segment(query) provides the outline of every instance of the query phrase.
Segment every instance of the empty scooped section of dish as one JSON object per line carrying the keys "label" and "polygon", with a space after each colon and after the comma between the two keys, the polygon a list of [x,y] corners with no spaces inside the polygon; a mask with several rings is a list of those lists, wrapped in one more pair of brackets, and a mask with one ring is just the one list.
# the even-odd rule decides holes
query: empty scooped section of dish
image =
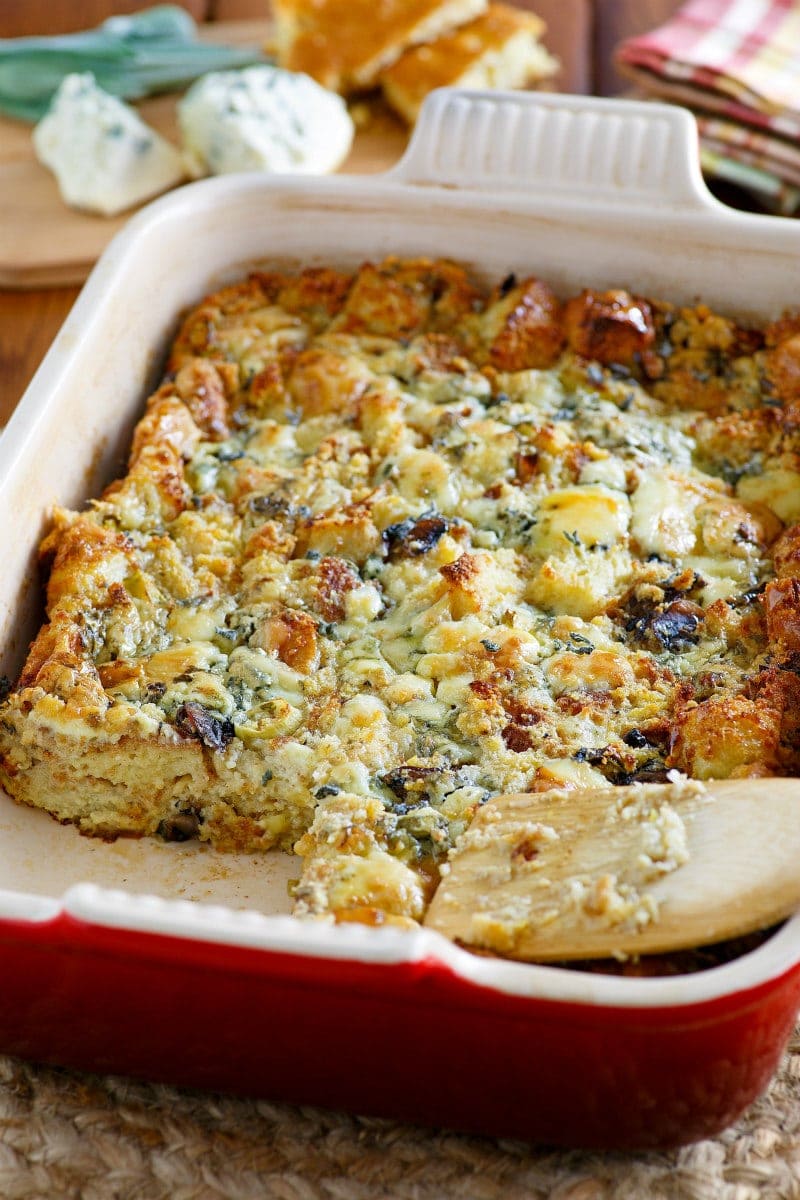
{"label": "empty scooped section of dish", "polygon": [[4,793],[0,793],[0,890],[31,896],[61,897],[71,886],[87,881],[106,888],[229,907],[233,909],[253,909],[275,915],[290,913],[290,882],[299,874],[299,860],[277,851],[259,855],[219,852],[196,840],[180,844],[163,842],[156,839],[122,838],[109,842],[83,836],[72,826],[63,826],[45,813],[14,804]]}

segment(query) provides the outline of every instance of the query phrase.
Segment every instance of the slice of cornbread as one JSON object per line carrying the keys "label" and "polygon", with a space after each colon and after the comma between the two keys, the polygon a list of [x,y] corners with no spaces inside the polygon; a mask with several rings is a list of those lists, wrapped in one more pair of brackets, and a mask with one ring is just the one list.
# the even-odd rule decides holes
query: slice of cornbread
{"label": "slice of cornbread", "polygon": [[416,120],[422,103],[429,92],[441,86],[457,86],[484,89],[520,88],[551,77],[558,68],[558,63],[539,41],[546,25],[537,15],[502,4],[491,4],[486,12],[456,30],[447,32],[434,41],[411,48],[381,74],[380,81],[386,98],[393,108],[411,124]]}
{"label": "slice of cornbread", "polygon": [[273,7],[276,24],[275,45],[280,65],[292,70],[305,72],[330,89],[345,93],[372,86],[380,72],[394,62],[411,46],[438,38],[482,13],[487,7],[486,0],[275,0]]}

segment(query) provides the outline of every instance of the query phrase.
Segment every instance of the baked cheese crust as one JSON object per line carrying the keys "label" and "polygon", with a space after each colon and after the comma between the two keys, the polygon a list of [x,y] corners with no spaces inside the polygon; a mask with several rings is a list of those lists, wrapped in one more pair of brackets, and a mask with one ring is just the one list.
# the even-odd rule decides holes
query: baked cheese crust
{"label": "baked cheese crust", "polygon": [[494,793],[665,781],[671,771],[698,778],[797,773],[800,768],[800,455],[800,318],[788,317],[756,332],[703,308],[679,308],[619,291],[583,292],[562,304],[543,280],[510,276],[487,294],[452,262],[390,259],[347,274],[328,269],[256,274],[209,297],[187,316],[173,345],[163,380],[136,429],[127,473],[82,512],[58,511],[41,553],[48,572],[47,617],[16,687],[0,708],[0,780],[11,796],[101,837],[134,834],[202,838],[223,849],[293,848],[305,861],[295,897],[296,913],[370,921],[421,919],[451,846],[483,802]]}

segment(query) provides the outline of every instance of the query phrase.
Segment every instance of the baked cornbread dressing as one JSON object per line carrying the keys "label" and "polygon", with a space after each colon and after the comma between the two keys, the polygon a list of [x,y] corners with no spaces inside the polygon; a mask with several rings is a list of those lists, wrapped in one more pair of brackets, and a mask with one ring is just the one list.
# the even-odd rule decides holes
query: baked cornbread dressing
{"label": "baked cornbread dressing", "polygon": [[432,40],[470,20],[486,9],[488,0],[325,0],[274,0],[275,47],[280,65],[290,70],[305,72],[330,89],[344,93],[373,86],[380,71],[391,64],[410,46]]}
{"label": "baked cornbread dressing", "polygon": [[332,269],[257,274],[211,295],[186,317],[169,355],[165,377],[135,431],[128,472],[82,512],[58,511],[40,554],[48,572],[47,617],[15,689],[0,708],[0,779],[12,796],[96,835],[140,834],[203,839],[222,849],[294,849],[304,860],[295,911],[368,921],[421,919],[450,847],[493,794],[680,779],[799,773],[800,764],[800,434],[800,316],[749,331],[704,307],[680,308],[613,289],[559,300],[543,280],[510,276],[486,293],[452,262],[390,260],[348,274]]}
{"label": "baked cornbread dressing", "polygon": [[537,15],[500,3],[492,3],[484,13],[458,29],[443,35],[432,43],[412,47],[380,75],[379,81],[387,101],[409,123],[414,124],[427,93],[438,87],[451,86],[478,88],[520,88],[540,83],[554,75],[559,65],[539,40],[545,29],[545,23]]}

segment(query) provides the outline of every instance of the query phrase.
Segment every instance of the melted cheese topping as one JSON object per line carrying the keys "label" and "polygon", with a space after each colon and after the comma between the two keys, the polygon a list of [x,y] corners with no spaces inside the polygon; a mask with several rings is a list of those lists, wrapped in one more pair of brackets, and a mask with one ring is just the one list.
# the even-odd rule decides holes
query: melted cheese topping
{"label": "melted cheese topping", "polygon": [[[790,423],[780,424],[770,346],[705,311],[653,305],[644,334],[639,300],[634,327],[625,323],[620,292],[594,297],[596,325],[573,321],[540,282],[510,279],[486,297],[453,264],[390,261],[348,277],[320,269],[297,276],[261,275],[209,298],[187,318],[171,354],[168,374],[137,430],[129,472],[83,514],[60,514],[44,551],[55,558],[48,591],[48,620],[5,713],[3,782],[14,794],[96,831],[114,832],[113,782],[60,803],[54,774],[41,797],[22,781],[37,776],[35,742],[50,737],[45,758],[110,746],[119,757],[131,738],[185,755],[202,751],[204,781],[175,782],[156,817],[154,776],[131,785],[139,806],[124,827],[181,836],[184,825],[215,842],[252,846],[293,845],[306,860],[296,911],[419,919],[441,863],[482,802],[495,793],[664,779],[671,768],[699,777],[797,770],[793,625],[785,614],[766,622],[759,598],[776,571],[769,547],[793,514],[791,477],[799,466]],[[599,358],[584,355],[591,337]]]}

